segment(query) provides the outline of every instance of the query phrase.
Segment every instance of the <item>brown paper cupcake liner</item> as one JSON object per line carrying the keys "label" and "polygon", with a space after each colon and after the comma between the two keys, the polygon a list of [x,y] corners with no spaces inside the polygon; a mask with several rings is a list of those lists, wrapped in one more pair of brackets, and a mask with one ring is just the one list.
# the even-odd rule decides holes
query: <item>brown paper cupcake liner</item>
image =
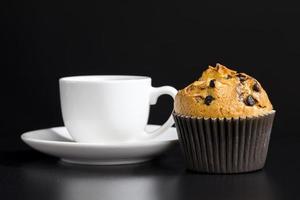
{"label": "brown paper cupcake liner", "polygon": [[267,114],[258,117],[236,118],[203,118],[191,117],[173,113],[173,114],[181,148],[185,158],[187,169],[198,172],[213,173],[237,173],[248,172],[263,169],[266,159],[272,126],[275,114],[275,110]]}

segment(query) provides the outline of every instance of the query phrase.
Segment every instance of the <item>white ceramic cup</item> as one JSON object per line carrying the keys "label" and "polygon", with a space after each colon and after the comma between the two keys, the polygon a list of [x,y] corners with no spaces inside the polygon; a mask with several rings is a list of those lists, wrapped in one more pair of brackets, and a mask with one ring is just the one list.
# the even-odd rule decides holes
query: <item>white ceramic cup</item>
{"label": "white ceramic cup", "polygon": [[154,131],[149,132],[145,130],[148,121],[150,105],[156,104],[157,98],[162,95],[167,94],[174,98],[177,93],[175,88],[168,86],[158,87],[156,88],[151,86],[151,78],[142,76],[73,76],[59,79],[61,106],[62,114],[64,123],[68,131],[74,140],[78,142],[97,143],[118,143],[133,140],[149,139],[162,133],[168,128],[175,124],[171,115],[168,119],[161,127]]}

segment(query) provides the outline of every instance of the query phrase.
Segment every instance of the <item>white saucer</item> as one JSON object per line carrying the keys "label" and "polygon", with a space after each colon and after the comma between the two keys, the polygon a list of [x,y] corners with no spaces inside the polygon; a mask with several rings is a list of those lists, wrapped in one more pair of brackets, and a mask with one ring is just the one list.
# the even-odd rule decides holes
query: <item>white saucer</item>
{"label": "white saucer", "polygon": [[[52,128],[27,132],[21,135],[22,140],[31,147],[41,152],[61,158],[62,161],[70,163],[93,165],[110,165],[127,164],[144,162],[152,159],[162,153],[178,141],[178,139],[175,127],[170,128],[163,134],[155,138],[147,140],[138,141],[116,144],[113,145],[109,144],[95,144],[74,142],[68,133],[65,127],[56,127]],[[149,130],[153,130],[160,126],[154,125],[149,125],[145,128]]]}

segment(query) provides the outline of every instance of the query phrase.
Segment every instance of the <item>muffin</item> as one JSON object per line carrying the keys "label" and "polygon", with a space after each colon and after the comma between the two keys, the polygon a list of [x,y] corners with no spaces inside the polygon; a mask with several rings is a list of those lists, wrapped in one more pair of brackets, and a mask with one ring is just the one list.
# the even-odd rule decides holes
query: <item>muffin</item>
{"label": "muffin", "polygon": [[199,79],[178,92],[175,98],[173,114],[179,138],[180,144],[184,154],[187,168],[194,171],[212,173],[236,173],[247,172],[262,169],[265,163],[272,126],[275,112],[266,92],[258,81],[252,77],[244,73],[239,73],[218,63],[215,67],[209,66]]}

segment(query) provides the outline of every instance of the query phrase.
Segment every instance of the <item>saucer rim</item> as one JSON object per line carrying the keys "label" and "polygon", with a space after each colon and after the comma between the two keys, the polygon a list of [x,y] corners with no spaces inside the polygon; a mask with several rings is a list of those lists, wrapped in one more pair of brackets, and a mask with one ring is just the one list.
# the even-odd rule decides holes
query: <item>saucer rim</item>
{"label": "saucer rim", "polygon": [[[151,140],[153,139],[147,140],[138,140],[127,142],[112,144],[106,143],[89,143],[85,142],[67,141],[57,141],[38,139],[27,136],[30,134],[39,134],[40,131],[44,131],[50,129],[56,129],[54,128],[61,129],[66,129],[66,127],[64,126],[59,126],[57,127],[52,127],[40,129],[29,131],[24,132],[20,137],[22,141],[28,144],[27,142],[39,143],[40,145],[41,143],[48,144],[59,145],[66,146],[64,145],[70,146],[74,146],[74,147],[78,146],[83,147],[99,147],[112,148],[129,147],[150,146],[156,144],[170,143],[174,143],[178,142],[178,135],[177,138],[161,140]],[[151,124],[147,124],[147,126],[160,126],[162,125]],[[170,129],[173,129],[176,133],[176,128],[174,127],[170,127]]]}

